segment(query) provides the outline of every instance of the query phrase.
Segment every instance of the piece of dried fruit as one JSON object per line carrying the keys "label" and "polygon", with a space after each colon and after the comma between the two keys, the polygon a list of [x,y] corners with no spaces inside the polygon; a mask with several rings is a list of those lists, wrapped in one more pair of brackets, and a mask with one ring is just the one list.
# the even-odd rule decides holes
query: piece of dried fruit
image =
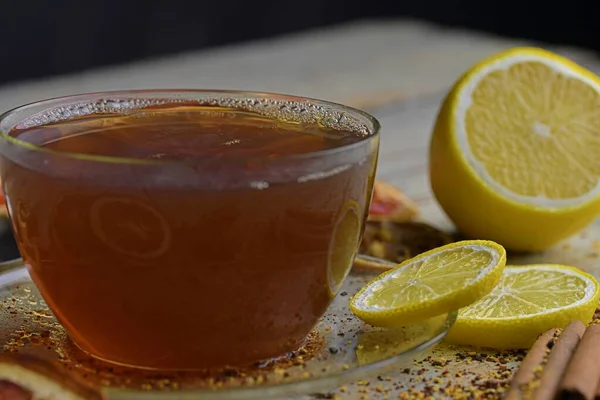
{"label": "piece of dried fruit", "polygon": [[103,400],[104,396],[98,391],[81,382],[52,364],[27,355],[11,353],[0,354],[0,399],[31,400],[41,399],[48,400]]}
{"label": "piece of dried fruit", "polygon": [[416,204],[402,192],[393,186],[383,181],[374,181],[373,195],[368,218],[369,221],[387,221],[404,222],[412,220],[418,213],[418,208]]}

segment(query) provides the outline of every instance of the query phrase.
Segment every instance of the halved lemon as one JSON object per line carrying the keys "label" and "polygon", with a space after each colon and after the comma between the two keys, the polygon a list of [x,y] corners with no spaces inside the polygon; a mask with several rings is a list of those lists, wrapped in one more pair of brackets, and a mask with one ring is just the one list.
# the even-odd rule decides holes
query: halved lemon
{"label": "halved lemon", "polygon": [[597,306],[600,293],[600,286],[594,277],[573,267],[558,265],[531,265],[527,266],[507,266],[498,285],[486,296],[475,303],[461,310],[455,324],[446,338],[453,343],[494,348],[529,348],[541,333],[553,328],[563,328],[575,319],[589,324]]}
{"label": "halved lemon", "polygon": [[428,319],[466,306],[480,299],[492,290],[499,280],[506,262],[506,254],[503,247],[491,241],[462,241],[440,247],[417,256],[380,275],[365,286],[351,299],[350,308],[360,319],[374,326],[397,327]]}
{"label": "halved lemon", "polygon": [[516,250],[542,250],[578,231],[594,220],[600,209],[600,77],[565,58],[538,48],[515,48],[495,55],[478,63],[458,80],[445,100],[437,118],[430,149],[430,175],[432,188],[438,201],[459,229],[470,237],[493,240],[508,248]]}

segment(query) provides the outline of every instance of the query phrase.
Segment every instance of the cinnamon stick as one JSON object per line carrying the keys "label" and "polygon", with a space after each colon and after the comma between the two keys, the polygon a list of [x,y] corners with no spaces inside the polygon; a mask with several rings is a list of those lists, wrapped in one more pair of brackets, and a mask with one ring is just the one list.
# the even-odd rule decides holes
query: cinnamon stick
{"label": "cinnamon stick", "polygon": [[600,382],[600,325],[590,325],[586,330],[568,366],[563,379],[559,387],[557,399],[594,399],[597,388]]}
{"label": "cinnamon stick", "polygon": [[553,400],[561,380],[573,355],[578,344],[586,329],[584,324],[580,321],[574,321],[567,326],[561,333],[557,341],[553,346],[542,374],[539,387],[534,391],[533,400]]}
{"label": "cinnamon stick", "polygon": [[539,336],[539,337],[527,354],[520,366],[518,370],[513,377],[511,384],[507,393],[506,400],[518,400],[523,398],[522,392],[530,382],[534,380],[537,368],[542,364],[554,342],[554,337],[557,332],[557,329],[552,329]]}

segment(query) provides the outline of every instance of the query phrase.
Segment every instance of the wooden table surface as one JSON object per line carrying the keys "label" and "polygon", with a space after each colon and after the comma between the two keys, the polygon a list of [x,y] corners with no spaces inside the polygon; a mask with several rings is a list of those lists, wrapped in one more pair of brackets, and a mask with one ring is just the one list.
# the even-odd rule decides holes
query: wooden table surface
{"label": "wooden table surface", "polygon": [[[251,90],[286,93],[325,99],[357,106],[374,114],[382,124],[382,141],[378,178],[395,184],[416,200],[422,208],[422,219],[444,229],[451,229],[451,225],[432,198],[427,176],[427,148],[432,125],[442,96],[457,77],[477,60],[508,47],[531,44],[523,41],[502,39],[468,31],[445,29],[413,21],[397,20],[383,22],[369,21],[313,31],[275,39],[172,56],[65,76],[0,87],[0,110],[5,110],[21,104],[55,96],[94,91],[141,88],[202,88]],[[566,245],[541,255],[535,255],[524,261],[568,262],[598,274],[600,267],[594,258],[584,257],[590,250],[590,237],[600,237],[593,226],[589,232],[569,243],[570,253],[565,252]],[[570,48],[543,46],[572,58],[592,70],[600,71],[600,62],[592,53]],[[370,387],[382,389],[367,391],[367,398],[397,398],[403,390],[388,382],[374,381]],[[350,400],[365,397],[364,384],[355,383],[342,390],[331,387],[331,393]],[[483,365],[483,370],[488,371],[494,365]]]}
{"label": "wooden table surface", "polygon": [[[7,110],[22,104],[56,96],[96,91],[143,88],[199,88],[251,90],[283,93],[319,98],[356,106],[373,113],[383,125],[379,177],[399,186],[423,205],[425,219],[447,226],[447,222],[432,201],[426,177],[426,151],[432,123],[442,96],[458,76],[477,60],[508,47],[531,44],[524,41],[509,40],[468,31],[446,29],[414,21],[399,20],[360,22],[263,41],[177,55],[70,75],[0,87],[0,110]],[[585,66],[600,71],[600,62],[593,55],[581,50],[545,46],[571,57]]]}

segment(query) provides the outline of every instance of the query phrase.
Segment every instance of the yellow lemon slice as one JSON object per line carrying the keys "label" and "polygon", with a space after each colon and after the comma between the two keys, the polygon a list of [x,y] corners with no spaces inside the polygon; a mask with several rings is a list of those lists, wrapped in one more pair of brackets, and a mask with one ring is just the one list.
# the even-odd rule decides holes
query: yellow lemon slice
{"label": "yellow lemon slice", "polygon": [[486,296],[475,303],[461,310],[455,324],[446,338],[453,343],[494,348],[529,348],[541,333],[553,328],[562,328],[575,320],[579,320],[587,324],[591,319],[597,306],[600,293],[600,287],[594,277],[575,268],[561,265],[532,265],[528,266],[507,266],[498,285]]}
{"label": "yellow lemon slice", "polygon": [[352,266],[355,255],[358,249],[358,243],[361,232],[361,219],[358,204],[351,200],[344,206],[335,226],[329,248],[327,267],[327,275],[328,287],[330,296],[335,296],[349,272]]}
{"label": "yellow lemon slice", "polygon": [[499,280],[506,262],[506,254],[503,247],[493,242],[485,241],[462,241],[437,248],[406,261],[377,277],[360,290],[351,300],[350,309],[362,320],[374,326],[395,327],[406,325],[440,315],[466,306],[480,299],[492,290]]}
{"label": "yellow lemon slice", "polygon": [[167,221],[158,211],[149,205],[136,199],[103,197],[98,199],[91,205],[90,218],[90,223],[93,231],[100,240],[109,248],[117,252],[130,256],[147,259],[159,257],[169,249],[171,240],[171,232]]}
{"label": "yellow lemon slice", "polygon": [[430,147],[430,175],[432,188],[439,203],[461,231],[472,237],[493,240],[508,248],[518,250],[542,250],[578,231],[594,220],[600,209],[600,81],[596,75],[565,58],[544,50],[533,48],[514,48],[481,61],[458,80],[444,102],[437,119]]}

